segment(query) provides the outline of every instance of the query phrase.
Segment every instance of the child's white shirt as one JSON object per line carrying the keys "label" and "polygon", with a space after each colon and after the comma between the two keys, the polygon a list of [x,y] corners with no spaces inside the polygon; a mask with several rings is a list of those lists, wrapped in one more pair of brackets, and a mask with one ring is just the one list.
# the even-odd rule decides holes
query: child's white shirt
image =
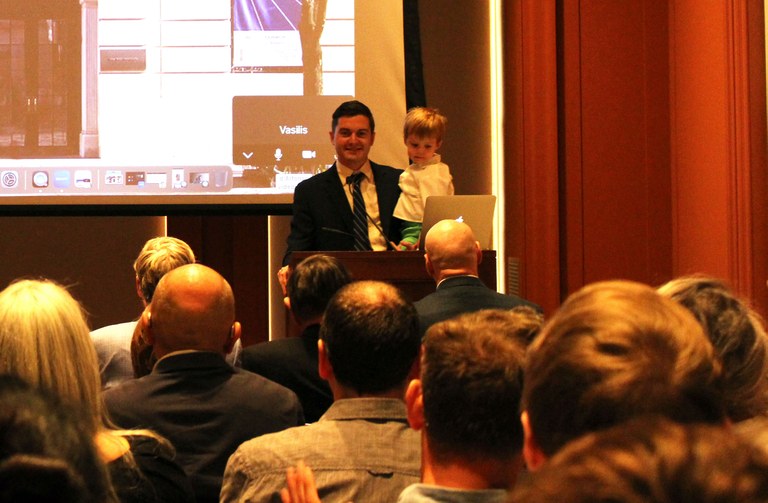
{"label": "child's white shirt", "polygon": [[433,196],[454,195],[454,189],[448,165],[441,162],[440,154],[435,154],[426,164],[412,164],[400,175],[399,182],[401,193],[393,215],[399,219],[411,222],[422,222],[426,197]]}

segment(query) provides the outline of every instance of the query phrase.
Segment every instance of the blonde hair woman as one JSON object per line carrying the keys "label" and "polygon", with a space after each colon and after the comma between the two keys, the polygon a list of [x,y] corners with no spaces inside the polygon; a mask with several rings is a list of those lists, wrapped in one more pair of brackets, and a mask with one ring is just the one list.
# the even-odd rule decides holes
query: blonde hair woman
{"label": "blonde hair woman", "polygon": [[123,502],[142,501],[193,501],[191,488],[184,472],[171,458],[172,448],[161,438],[147,431],[115,430],[106,417],[101,398],[101,385],[96,354],[81,305],[62,287],[51,280],[21,280],[13,283],[0,293],[0,373],[15,375],[35,386],[59,396],[62,401],[81,410],[88,430],[92,435],[99,455],[108,466],[117,497]]}

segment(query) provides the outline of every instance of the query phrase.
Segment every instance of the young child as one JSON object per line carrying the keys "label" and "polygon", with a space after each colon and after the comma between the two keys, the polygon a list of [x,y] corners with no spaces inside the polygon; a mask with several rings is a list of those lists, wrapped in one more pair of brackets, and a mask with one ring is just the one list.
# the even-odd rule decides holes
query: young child
{"label": "young child", "polygon": [[448,165],[441,162],[441,156],[436,153],[443,141],[447,120],[436,108],[416,107],[409,110],[404,120],[404,139],[411,164],[400,176],[399,183],[402,192],[394,211],[394,216],[405,222],[402,232],[401,250],[412,249],[418,243],[421,232],[425,200],[430,195],[454,195],[454,189]]}

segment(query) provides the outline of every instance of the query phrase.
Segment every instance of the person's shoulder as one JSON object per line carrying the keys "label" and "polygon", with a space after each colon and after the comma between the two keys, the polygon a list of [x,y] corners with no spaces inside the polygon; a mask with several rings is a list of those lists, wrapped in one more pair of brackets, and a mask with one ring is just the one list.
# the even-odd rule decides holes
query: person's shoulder
{"label": "person's shoulder", "polygon": [[525,307],[529,307],[540,313],[543,312],[542,308],[538,305],[519,296],[512,294],[498,292],[495,290],[488,288],[489,295],[496,299],[496,306],[490,306],[495,307],[510,309],[523,306]]}
{"label": "person's shoulder", "polygon": [[297,426],[273,433],[257,436],[240,444],[227,462],[222,484],[221,501],[267,501],[269,495],[283,487],[285,482],[285,470],[290,466],[295,466],[298,461],[311,458],[317,444],[304,434],[312,425]]}
{"label": "person's shoulder", "polygon": [[450,170],[449,165],[441,161],[434,164],[434,170],[441,174],[442,175],[450,175]]}
{"label": "person's shoulder", "polygon": [[288,388],[259,374],[244,368],[233,368],[236,377],[236,381],[239,381],[238,387],[242,390],[243,395],[247,397],[257,393],[260,395],[259,402],[262,400],[264,395],[267,394],[275,398],[286,399],[290,401],[298,403],[298,399],[295,393]]}
{"label": "person's shoulder", "polygon": [[298,183],[294,190],[294,200],[299,199],[301,200],[322,198],[326,197],[326,192],[322,188],[338,180],[338,175],[335,166],[333,166],[327,170],[312,176]]}
{"label": "person's shoulder", "polygon": [[417,311],[422,308],[432,303],[435,298],[438,297],[438,292],[435,291],[430,293],[418,300],[412,303],[416,307]]}
{"label": "person's shoulder", "polygon": [[516,305],[512,307],[524,306],[531,308],[539,313],[543,313],[543,310],[541,306],[535,303],[521,297],[513,295],[507,295],[514,298]]}
{"label": "person's shoulder", "polygon": [[138,321],[131,321],[117,324],[108,325],[92,331],[90,332],[91,338],[95,341],[104,341],[121,340],[127,338],[129,342]]}
{"label": "person's shoulder", "polygon": [[247,347],[243,349],[243,355],[248,355],[257,357],[262,356],[270,356],[276,353],[281,354],[288,350],[301,345],[301,340],[297,337],[288,337],[265,342],[258,343]]}
{"label": "person's shoulder", "polygon": [[320,434],[316,431],[318,423],[313,423],[287,428],[276,432],[260,435],[244,442],[238,447],[232,458],[239,457],[252,460],[261,460],[275,459],[270,456],[265,456],[266,453],[278,453],[282,457],[292,458],[294,453],[298,456],[314,444],[311,439]]}
{"label": "person's shoulder", "polygon": [[145,394],[149,380],[153,379],[153,373],[139,378],[133,378],[127,379],[103,391],[103,398],[108,408],[118,407],[122,405],[125,405],[133,409],[141,407],[144,401],[136,398]]}

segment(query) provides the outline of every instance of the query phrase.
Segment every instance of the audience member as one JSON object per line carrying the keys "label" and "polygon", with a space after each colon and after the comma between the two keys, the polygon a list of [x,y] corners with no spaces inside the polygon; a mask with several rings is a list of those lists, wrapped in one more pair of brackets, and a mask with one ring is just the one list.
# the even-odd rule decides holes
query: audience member
{"label": "audience member", "polygon": [[1,375],[0,380],[0,488],[0,502],[44,501],[51,503],[110,503],[118,501],[109,481],[105,465],[99,458],[92,438],[82,423],[77,412],[60,404],[57,398],[49,395],[19,379],[8,375]]}
{"label": "audience member", "polygon": [[[369,161],[369,152],[375,140],[375,124],[372,112],[366,105],[358,101],[346,101],[333,112],[330,137],[336,152],[336,161],[331,168],[298,184],[295,190],[293,204],[293,217],[283,265],[287,266],[292,251],[356,250],[355,242],[353,192],[358,185],[364,204],[363,216],[367,221],[359,224],[365,228],[360,230],[361,236],[366,242],[363,249],[383,250],[391,248],[391,242],[400,243],[400,220],[393,219],[393,212],[400,194],[398,183],[401,170]],[[353,175],[363,174],[362,180],[355,182]],[[284,280],[287,270],[285,266],[280,273]]]}
{"label": "audience member", "polygon": [[669,282],[658,289],[661,294],[679,303],[693,314],[701,324],[714,347],[716,355],[723,365],[726,408],[730,419],[734,421],[741,421],[765,414],[768,410],[768,339],[762,320],[746,303],[741,300],[720,280],[706,277],[682,277]]}
{"label": "audience member", "polygon": [[699,424],[680,424],[657,417],[645,416],[606,430],[589,434],[568,444],[538,471],[523,481],[514,491],[510,503],[548,503],[554,501],[564,503],[755,503],[768,501],[768,454],[752,446],[724,427]]}
{"label": "audience member", "polygon": [[242,366],[247,370],[257,373],[294,391],[301,402],[307,422],[315,422],[330,406],[333,400],[329,384],[318,375],[318,354],[317,345],[322,317],[329,300],[340,288],[350,282],[350,276],[344,265],[335,258],[324,255],[313,255],[300,262],[288,278],[286,304],[302,332],[300,337],[294,337],[258,344],[244,349],[242,353]]}
{"label": "audience member", "polygon": [[434,323],[448,319],[460,314],[489,308],[508,309],[522,305],[528,306],[540,311],[540,307],[524,299],[511,295],[504,295],[486,287],[478,277],[478,267],[482,259],[482,251],[470,227],[463,223],[452,220],[443,220],[434,225],[427,233],[425,240],[425,261],[427,271],[437,284],[436,292],[428,295],[414,304],[419,315],[420,325],[422,334]]}
{"label": "audience member", "polygon": [[522,466],[523,433],[518,414],[522,391],[523,369],[526,347],[541,325],[541,316],[530,308],[520,307],[513,311],[484,310],[435,324],[428,330],[423,342],[420,379],[412,380],[405,394],[410,426],[422,432],[421,483],[410,485],[401,494],[397,502],[504,502]]}
{"label": "audience member", "polygon": [[82,424],[92,439],[101,458],[107,465],[115,491],[122,502],[188,502],[194,499],[187,476],[173,460],[173,448],[164,438],[145,430],[118,431],[112,428],[102,406],[101,385],[96,354],[81,306],[64,288],[49,280],[23,280],[12,283],[0,293],[0,372],[14,375],[61,398],[62,402],[82,412]]}
{"label": "audience member", "polygon": [[241,326],[235,319],[235,300],[229,284],[214,270],[200,264],[188,264],[169,271],[159,282],[151,302],[140,319],[143,336],[153,347],[158,360],[151,374],[134,380],[127,381],[105,392],[106,406],[113,420],[122,427],[150,427],[167,437],[176,447],[178,460],[190,477],[198,502],[218,501],[222,476],[228,458],[242,442],[259,435],[277,431],[304,423],[300,403],[293,392],[260,376],[231,366],[224,359],[240,336]]}
{"label": "audience member", "polygon": [[383,283],[368,281],[352,283],[342,288],[328,304],[321,328],[319,345],[319,373],[329,382],[335,401],[318,422],[250,440],[242,445],[228,461],[220,501],[280,501],[280,490],[284,487],[286,470],[303,460],[314,469],[320,497],[335,501],[394,501],[405,487],[419,479],[420,436],[408,427],[403,399],[408,380],[416,376],[420,343],[417,317],[413,307],[394,286]]}
{"label": "audience member", "polygon": [[[179,266],[195,262],[195,256],[188,244],[178,238],[161,236],[147,240],[133,264],[135,275],[135,289],[144,308],[151,302],[154,291],[161,277],[169,271]],[[97,352],[103,389],[109,388],[123,381],[135,377],[131,354],[131,341],[138,322],[134,321],[111,325],[92,331],[91,335]],[[235,364],[239,354],[240,344],[231,352],[230,361]],[[143,349],[144,359],[150,359],[151,347]]]}
{"label": "audience member", "polygon": [[725,419],[720,363],[716,361],[713,349],[701,327],[689,312],[676,303],[661,296],[650,287],[629,281],[611,281],[588,285],[569,297],[544,327],[529,349],[524,376],[522,421],[525,433],[524,455],[529,469],[535,470],[569,441],[590,432],[601,430],[643,414],[658,414],[680,422],[722,423]]}

